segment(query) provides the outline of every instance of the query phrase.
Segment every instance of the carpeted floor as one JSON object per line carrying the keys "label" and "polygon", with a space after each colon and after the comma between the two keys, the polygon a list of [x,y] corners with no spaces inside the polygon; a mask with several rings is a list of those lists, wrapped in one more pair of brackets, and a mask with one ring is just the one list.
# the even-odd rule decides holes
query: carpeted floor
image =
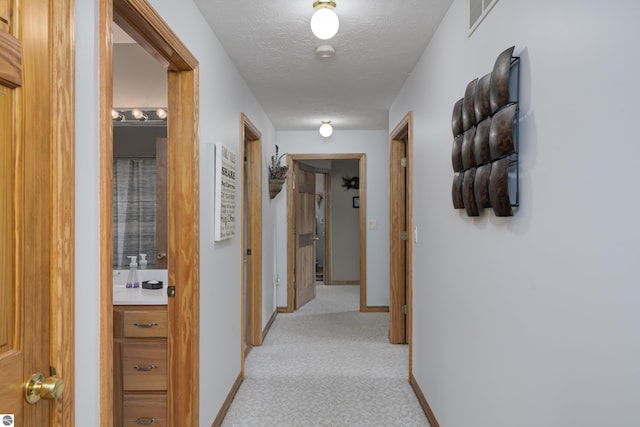
{"label": "carpeted floor", "polygon": [[388,313],[359,313],[359,288],[355,286],[317,286],[317,298],[292,314],[279,314],[276,319],[262,346],[253,348],[246,359],[245,378],[222,425],[227,427],[236,426],[248,427],[359,426],[430,426],[407,379],[408,348],[403,345],[388,344]]}

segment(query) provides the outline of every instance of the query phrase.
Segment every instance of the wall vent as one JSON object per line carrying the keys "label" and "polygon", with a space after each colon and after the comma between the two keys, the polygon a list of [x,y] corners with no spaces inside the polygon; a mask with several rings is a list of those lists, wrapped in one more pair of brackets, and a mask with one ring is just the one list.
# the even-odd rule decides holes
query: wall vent
{"label": "wall vent", "polygon": [[470,37],[483,20],[493,7],[499,0],[469,0],[469,31],[468,36]]}

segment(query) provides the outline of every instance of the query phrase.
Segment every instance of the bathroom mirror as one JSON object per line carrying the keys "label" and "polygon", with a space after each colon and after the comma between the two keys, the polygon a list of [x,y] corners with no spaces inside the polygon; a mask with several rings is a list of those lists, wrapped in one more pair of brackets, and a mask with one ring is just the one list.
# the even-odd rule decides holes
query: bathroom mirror
{"label": "bathroom mirror", "polygon": [[166,177],[167,165],[167,149],[166,126],[141,126],[115,125],[114,129],[113,184],[113,269],[128,269],[130,260],[126,257],[134,255],[146,254],[147,268],[166,269],[167,237],[167,214],[166,201],[167,181]]}
{"label": "bathroom mirror", "polygon": [[130,261],[127,257],[146,254],[147,269],[167,269],[167,114],[167,70],[114,23],[113,52],[113,214],[113,270],[128,269]]}

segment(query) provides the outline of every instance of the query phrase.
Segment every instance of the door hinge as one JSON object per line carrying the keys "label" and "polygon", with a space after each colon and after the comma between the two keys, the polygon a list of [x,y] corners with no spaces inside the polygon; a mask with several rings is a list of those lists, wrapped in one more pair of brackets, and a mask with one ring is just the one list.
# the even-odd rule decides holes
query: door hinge
{"label": "door hinge", "polygon": [[246,251],[246,255],[250,256],[251,254],[251,249],[247,249]]}
{"label": "door hinge", "polygon": [[400,161],[401,167],[402,167],[406,168],[407,166],[407,159],[408,158],[404,157],[403,158],[402,157]]}
{"label": "door hinge", "polygon": [[400,235],[401,240],[406,241],[407,239],[407,233],[406,231],[402,231],[401,230]]}
{"label": "door hinge", "polygon": [[407,305],[402,305],[401,308],[401,313],[405,315],[407,314]]}
{"label": "door hinge", "polygon": [[175,286],[168,286],[167,289],[167,296],[170,298],[174,298],[176,294],[176,291]]}

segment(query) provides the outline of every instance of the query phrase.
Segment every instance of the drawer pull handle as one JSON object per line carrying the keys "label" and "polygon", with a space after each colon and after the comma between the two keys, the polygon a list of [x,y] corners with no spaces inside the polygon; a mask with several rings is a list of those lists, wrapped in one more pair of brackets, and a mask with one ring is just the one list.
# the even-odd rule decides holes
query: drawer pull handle
{"label": "drawer pull handle", "polygon": [[136,424],[143,425],[149,425],[158,422],[158,419],[154,418],[136,418],[135,421]]}
{"label": "drawer pull handle", "polygon": [[153,364],[149,366],[141,366],[135,365],[132,367],[138,371],[150,371],[153,369],[158,368],[158,366],[154,364]]}
{"label": "drawer pull handle", "polygon": [[158,323],[155,322],[151,323],[137,323],[137,322],[133,324],[133,325],[140,328],[150,328],[156,326],[158,326]]}

